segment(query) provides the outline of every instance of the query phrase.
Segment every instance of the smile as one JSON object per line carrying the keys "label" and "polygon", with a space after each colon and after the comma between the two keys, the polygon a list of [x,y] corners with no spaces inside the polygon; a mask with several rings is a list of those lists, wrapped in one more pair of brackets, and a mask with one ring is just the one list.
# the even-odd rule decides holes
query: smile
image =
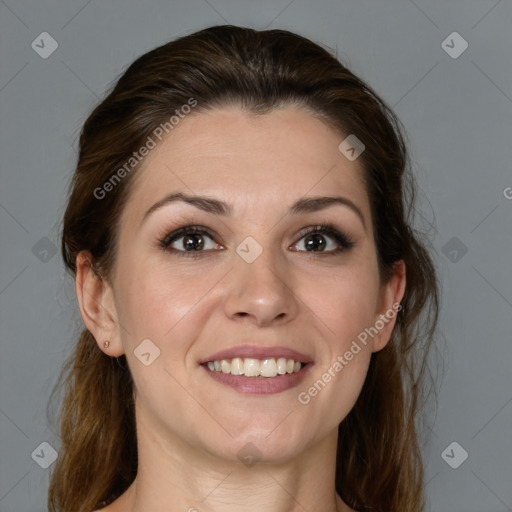
{"label": "smile", "polygon": [[292,359],[278,358],[272,358],[259,360],[251,358],[235,358],[222,360],[209,361],[200,365],[209,376],[218,383],[233,389],[239,393],[253,395],[266,395],[279,393],[299,386],[314,365],[310,363],[301,363]]}
{"label": "smile", "polygon": [[288,359],[283,357],[277,358],[272,357],[261,360],[253,358],[242,358],[236,357],[230,360],[226,359],[212,361],[208,361],[206,365],[210,371],[239,376],[267,378],[273,378],[284,375],[299,372],[304,364],[293,359]]}

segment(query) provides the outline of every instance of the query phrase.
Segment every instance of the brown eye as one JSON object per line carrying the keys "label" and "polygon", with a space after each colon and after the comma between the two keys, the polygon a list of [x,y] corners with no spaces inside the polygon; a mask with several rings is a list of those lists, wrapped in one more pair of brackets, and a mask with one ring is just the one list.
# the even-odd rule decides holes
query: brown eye
{"label": "brown eye", "polygon": [[199,226],[186,226],[175,231],[165,236],[160,242],[160,246],[164,249],[181,256],[189,256],[196,257],[201,255],[198,253],[208,252],[222,247],[214,241],[214,236],[209,229]]}
{"label": "brown eye", "polygon": [[[321,253],[330,254],[336,254],[349,249],[355,244],[333,226],[326,224],[310,228],[304,233],[302,233],[301,238],[305,247],[305,252]],[[295,249],[303,253],[304,251],[299,249]],[[298,242],[295,246],[299,246]]]}
{"label": "brown eye", "polygon": [[184,241],[182,242],[183,248],[187,251],[197,251],[203,249],[205,244],[204,239],[202,234],[190,234],[180,237]]}

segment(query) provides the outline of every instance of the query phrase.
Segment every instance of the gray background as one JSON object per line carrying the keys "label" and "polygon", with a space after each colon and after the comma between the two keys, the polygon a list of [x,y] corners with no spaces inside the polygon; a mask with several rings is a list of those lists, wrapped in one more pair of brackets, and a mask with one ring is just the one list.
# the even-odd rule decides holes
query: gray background
{"label": "gray background", "polygon": [[[277,1],[183,0],[174,2],[122,0],[0,0],[0,127],[1,169],[0,210],[1,246],[0,293],[1,336],[0,381],[0,512],[45,511],[49,470],[39,466],[51,453],[44,441],[58,450],[59,441],[48,424],[45,410],[51,388],[81,325],[71,277],[66,276],[57,250],[67,184],[76,162],[76,137],[88,113],[124,68],[141,54],[165,42],[207,26],[228,23],[259,28],[283,28],[296,31],[338,51],[338,56],[381,95],[395,110],[407,128],[413,165],[421,188],[419,200],[424,225],[436,225],[430,230],[443,285],[443,306],[440,329],[446,341],[437,354],[444,362],[444,378],[439,386],[438,405],[424,449],[429,510],[437,512],[512,512],[512,417],[511,340],[512,276],[510,271],[512,203],[512,57],[512,4],[510,0],[453,1],[425,0]],[[44,60],[31,46],[32,41],[49,48],[38,36],[46,31],[59,43],[56,51]],[[454,440],[470,455],[456,470],[444,461],[460,462],[461,447],[441,455]],[[455,59],[444,50],[459,52],[462,47],[457,37],[442,43],[455,30],[468,43],[468,49]]]}

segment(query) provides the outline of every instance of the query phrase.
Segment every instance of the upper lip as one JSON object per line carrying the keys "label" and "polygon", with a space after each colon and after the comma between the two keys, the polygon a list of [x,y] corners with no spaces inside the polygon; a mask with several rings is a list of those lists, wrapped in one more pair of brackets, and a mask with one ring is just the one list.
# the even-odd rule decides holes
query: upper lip
{"label": "upper lip", "polygon": [[291,348],[282,346],[266,346],[245,344],[245,345],[236,346],[222,350],[200,360],[198,364],[203,364],[212,361],[219,361],[223,359],[232,359],[236,357],[243,358],[247,358],[264,359],[272,357],[277,358],[282,357],[295,360],[296,362],[309,363],[313,361],[312,358]]}

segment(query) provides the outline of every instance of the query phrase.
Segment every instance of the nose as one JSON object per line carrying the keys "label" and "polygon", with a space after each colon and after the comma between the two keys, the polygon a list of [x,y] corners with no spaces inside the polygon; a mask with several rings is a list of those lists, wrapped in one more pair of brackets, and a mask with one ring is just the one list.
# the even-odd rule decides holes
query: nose
{"label": "nose", "polygon": [[228,274],[230,281],[227,296],[224,302],[225,313],[232,320],[250,322],[260,327],[287,323],[296,317],[298,310],[298,299],[292,288],[289,272],[283,261],[279,267],[269,258],[264,255],[269,251],[264,251],[253,263],[248,263],[241,258],[237,258],[232,271]]}

